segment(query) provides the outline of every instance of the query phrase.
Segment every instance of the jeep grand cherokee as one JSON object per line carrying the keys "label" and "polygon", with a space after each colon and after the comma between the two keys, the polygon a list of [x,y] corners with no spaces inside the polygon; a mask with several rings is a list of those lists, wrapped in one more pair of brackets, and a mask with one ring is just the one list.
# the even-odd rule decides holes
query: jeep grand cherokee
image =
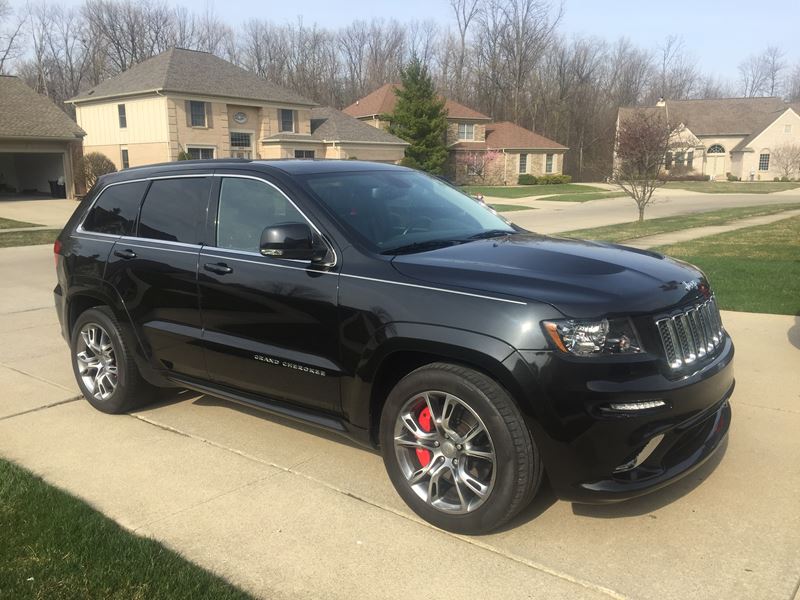
{"label": "jeep grand cherokee", "polygon": [[152,386],[188,388],[311,423],[380,449],[391,481],[410,508],[439,527],[462,533],[486,532],[511,518],[535,496],[545,475],[559,497],[584,503],[625,499],[653,490],[691,472],[714,452],[729,429],[733,349],[706,278],[697,268],[655,253],[609,244],[537,235],[510,224],[487,207],[438,179],[398,166],[352,161],[220,161],[194,161],[132,169],[102,177],[74,214],[55,244],[57,272],[56,305],[78,383],[87,400],[100,411],[121,414],[155,398]]}

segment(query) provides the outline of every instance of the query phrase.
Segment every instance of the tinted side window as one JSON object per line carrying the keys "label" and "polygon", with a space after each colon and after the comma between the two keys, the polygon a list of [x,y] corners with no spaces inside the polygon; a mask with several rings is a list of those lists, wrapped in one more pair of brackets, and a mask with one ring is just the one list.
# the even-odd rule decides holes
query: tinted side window
{"label": "tinted side window", "polygon": [[92,232],[119,235],[130,235],[134,230],[140,203],[148,182],[142,181],[109,186],[102,192],[87,216],[83,224],[83,229]]}
{"label": "tinted side window", "polygon": [[255,180],[235,178],[223,178],[220,191],[217,233],[217,247],[258,252],[261,235],[265,228],[280,223],[302,223],[306,222],[300,212],[276,189],[264,183]]}
{"label": "tinted side window", "polygon": [[179,178],[175,179],[153,180],[141,210],[138,232],[139,237],[149,238],[195,244],[202,242],[202,234],[204,227],[210,187],[210,178]]}

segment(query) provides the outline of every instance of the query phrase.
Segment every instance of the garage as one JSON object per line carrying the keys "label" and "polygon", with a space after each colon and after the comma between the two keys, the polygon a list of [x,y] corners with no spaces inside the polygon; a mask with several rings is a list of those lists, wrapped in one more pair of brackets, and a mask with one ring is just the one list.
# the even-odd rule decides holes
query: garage
{"label": "garage", "polygon": [[85,134],[69,116],[57,107],[47,98],[38,94],[17,77],[0,76],[0,199],[37,196],[63,198],[73,198],[80,190],[76,186],[74,166],[81,154],[82,139]]}

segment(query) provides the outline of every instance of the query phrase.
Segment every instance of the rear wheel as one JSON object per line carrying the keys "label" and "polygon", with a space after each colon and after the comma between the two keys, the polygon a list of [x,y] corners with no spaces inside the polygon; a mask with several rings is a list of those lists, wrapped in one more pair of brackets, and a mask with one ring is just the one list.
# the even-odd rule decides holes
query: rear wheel
{"label": "rear wheel", "polygon": [[155,397],[157,388],[150,385],[141,377],[131,352],[131,345],[126,338],[126,334],[107,307],[94,307],[82,313],[75,322],[71,338],[71,348],[73,369],[76,379],[83,394],[93,407],[101,411],[114,414],[123,413],[152,401]]}
{"label": "rear wheel", "polygon": [[384,464],[397,491],[415,512],[438,527],[460,533],[474,534],[489,531],[511,518],[529,502],[539,487],[542,473],[541,462],[530,434],[517,407],[506,391],[492,379],[475,370],[447,363],[435,363],[416,370],[401,380],[389,395],[381,417],[380,435]]}

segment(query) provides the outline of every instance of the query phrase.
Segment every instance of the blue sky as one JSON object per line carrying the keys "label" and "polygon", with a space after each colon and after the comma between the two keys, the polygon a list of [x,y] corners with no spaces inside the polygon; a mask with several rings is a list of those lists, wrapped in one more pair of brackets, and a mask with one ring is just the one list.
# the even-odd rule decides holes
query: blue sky
{"label": "blue sky", "polygon": [[[800,62],[800,42],[798,38],[800,18],[800,0],[703,0],[660,2],[649,0],[564,0],[565,13],[561,29],[565,33],[590,35],[613,40],[625,35],[639,46],[654,48],[669,34],[683,35],[685,44],[695,57],[702,70],[724,78],[737,78],[737,64],[752,53],[760,51],[771,43],[786,49],[788,61],[793,64]],[[384,17],[401,20],[430,19],[443,23],[452,21],[448,0],[372,0],[304,0],[296,3],[271,0],[239,0],[235,1],[207,0],[218,16],[231,23],[241,22],[253,17],[266,18],[279,22],[292,21],[301,15],[305,22],[336,26],[345,24],[356,18]],[[167,0],[201,11],[204,4],[195,0]],[[67,0],[67,4],[79,4],[81,0]]]}

